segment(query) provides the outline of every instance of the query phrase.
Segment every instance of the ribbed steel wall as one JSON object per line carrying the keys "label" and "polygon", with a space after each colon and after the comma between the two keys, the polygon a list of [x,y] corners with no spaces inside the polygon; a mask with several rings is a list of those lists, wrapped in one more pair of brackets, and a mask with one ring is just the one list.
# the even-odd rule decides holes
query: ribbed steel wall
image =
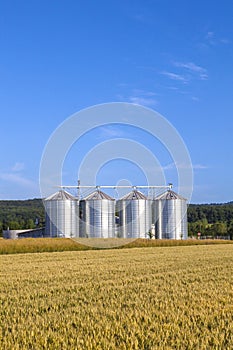
{"label": "ribbed steel wall", "polygon": [[187,225],[187,204],[186,200],[182,199],[160,199],[154,201],[152,208],[153,208],[153,222],[155,225],[156,237],[160,239],[187,239],[188,232]]}
{"label": "ribbed steel wall", "polygon": [[80,237],[101,238],[110,238],[115,237],[115,201],[106,199],[89,199],[91,200],[85,199],[80,201]]}
{"label": "ribbed steel wall", "polygon": [[121,199],[117,201],[117,210],[119,217],[119,223],[118,236],[122,238],[148,238],[148,234],[151,228],[151,222],[152,224],[151,215],[151,200],[139,199],[128,200],[126,199]]}
{"label": "ribbed steel wall", "polygon": [[79,226],[78,221],[79,223],[78,214],[78,201],[66,199],[67,200],[45,200],[46,218],[46,226],[45,231],[47,236],[54,237],[79,237]]}

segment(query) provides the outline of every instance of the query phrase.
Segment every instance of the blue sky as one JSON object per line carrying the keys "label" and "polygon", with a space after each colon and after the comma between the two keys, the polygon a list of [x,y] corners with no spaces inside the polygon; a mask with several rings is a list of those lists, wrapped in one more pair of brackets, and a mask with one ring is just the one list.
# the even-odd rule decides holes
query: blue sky
{"label": "blue sky", "polygon": [[[170,1],[166,0],[142,1],[70,1],[12,1],[0,1],[0,112],[1,118],[0,199],[26,199],[40,196],[38,180],[40,163],[43,150],[52,132],[69,116],[82,109],[99,103],[116,102],[138,103],[158,111],[175,127],[185,142],[190,154],[194,169],[194,180],[193,203],[227,202],[233,199],[233,159],[232,155],[233,105],[233,9],[231,1]],[[167,182],[176,182],[176,176],[172,169],[172,159],[161,146],[141,131],[120,126],[93,131],[74,146],[64,163],[64,182],[74,185],[77,180],[77,170],[83,155],[100,142],[127,134],[128,138],[144,144],[153,152],[163,166]],[[110,184],[125,179],[132,183],[144,181],[142,174],[136,170],[135,165],[116,160],[105,165],[97,176],[98,182]]]}

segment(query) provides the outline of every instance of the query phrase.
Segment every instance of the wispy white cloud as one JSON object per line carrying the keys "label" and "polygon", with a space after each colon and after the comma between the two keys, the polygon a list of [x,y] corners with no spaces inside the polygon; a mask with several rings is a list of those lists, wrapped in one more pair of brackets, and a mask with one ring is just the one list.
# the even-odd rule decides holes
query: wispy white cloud
{"label": "wispy white cloud", "polygon": [[192,62],[185,63],[181,62],[174,62],[174,65],[177,67],[185,68],[192,71],[197,72],[202,72],[206,70],[200,66],[199,66]]}
{"label": "wispy white cloud", "polygon": [[212,39],[214,36],[214,32],[212,31],[208,31],[205,37],[207,39]]}
{"label": "wispy white cloud", "polygon": [[204,68],[192,62],[174,62],[173,65],[179,68],[183,68],[190,72],[190,73],[194,74],[198,74],[198,75],[201,80],[205,80],[209,78],[208,77],[207,70]]}
{"label": "wispy white cloud", "polygon": [[180,169],[190,169],[190,167],[194,170],[208,169],[209,167],[205,165],[199,164],[177,164],[173,162],[168,164],[164,166],[163,165],[163,170],[167,170]]}
{"label": "wispy white cloud", "polygon": [[125,101],[135,104],[147,106],[154,106],[158,105],[158,100],[154,97],[158,96],[158,94],[152,91],[147,91],[140,89],[132,89],[129,96],[117,95],[118,100]]}
{"label": "wispy white cloud", "polygon": [[206,73],[201,73],[199,77],[201,80],[207,80],[208,78],[208,74]]}
{"label": "wispy white cloud", "polygon": [[13,183],[19,185],[23,187],[30,188],[37,188],[36,184],[32,181],[26,178],[19,174],[17,174],[10,172],[2,172],[4,173],[0,173],[0,179],[5,181]]}
{"label": "wispy white cloud", "polygon": [[168,164],[163,166],[163,170],[171,170],[176,168],[175,163],[170,163]]}
{"label": "wispy white cloud", "polygon": [[219,38],[219,37],[216,33],[212,31],[208,31],[205,36],[204,38],[205,40],[205,44],[203,45],[215,46],[221,44],[226,44],[224,45],[231,44],[231,40],[225,37],[223,38]]}
{"label": "wispy white cloud", "polygon": [[230,40],[226,38],[222,38],[221,40],[220,38],[220,42],[223,44],[231,44],[231,40]]}
{"label": "wispy white cloud", "polygon": [[199,164],[194,164],[193,167],[194,170],[208,169],[209,167],[205,165]]}
{"label": "wispy white cloud", "polygon": [[169,78],[169,79],[184,82],[182,83],[186,83],[188,82],[188,78],[186,76],[179,74],[174,73],[174,72],[163,71],[159,73],[166,76]]}
{"label": "wispy white cloud", "polygon": [[179,90],[179,88],[174,86],[169,86],[165,88],[168,88],[166,89],[177,91]]}
{"label": "wispy white cloud", "polygon": [[24,163],[20,162],[16,162],[12,168],[12,171],[17,172],[22,171],[25,167]]}
{"label": "wispy white cloud", "polygon": [[147,106],[154,106],[158,104],[157,100],[152,98],[141,97],[137,96],[131,96],[128,98],[129,102],[130,102],[134,104],[142,105]]}
{"label": "wispy white cloud", "polygon": [[119,138],[123,137],[127,137],[128,135],[128,133],[121,127],[123,126],[113,125],[109,125],[105,126],[102,126],[98,128],[98,138],[114,137],[113,138],[119,137]]}
{"label": "wispy white cloud", "polygon": [[216,45],[216,40],[215,33],[212,31],[208,31],[205,36],[205,42],[209,45]]}
{"label": "wispy white cloud", "polygon": [[192,96],[191,99],[196,102],[199,102],[200,100],[198,97],[194,96]]}
{"label": "wispy white cloud", "polygon": [[158,96],[158,94],[154,92],[150,91],[146,91],[141,89],[133,89],[132,92],[134,95],[138,95],[142,96],[151,97]]}

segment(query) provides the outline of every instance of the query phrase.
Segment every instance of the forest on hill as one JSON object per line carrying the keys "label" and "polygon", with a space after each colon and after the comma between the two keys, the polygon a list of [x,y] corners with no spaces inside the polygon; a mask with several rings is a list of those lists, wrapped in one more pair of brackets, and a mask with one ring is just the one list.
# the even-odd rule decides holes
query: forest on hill
{"label": "forest on hill", "polygon": [[44,226],[45,216],[45,212],[42,200],[40,199],[31,199],[27,200],[0,200],[0,231],[5,230],[9,227],[9,229],[31,229]]}
{"label": "forest on hill", "polygon": [[[197,236],[198,232],[205,236],[225,236],[233,234],[233,202],[222,204],[190,204],[188,208],[188,218],[189,236]],[[0,233],[9,227],[11,229],[32,229],[38,227],[43,227],[45,222],[45,212],[42,200],[40,199],[31,199],[27,200],[0,200]]]}

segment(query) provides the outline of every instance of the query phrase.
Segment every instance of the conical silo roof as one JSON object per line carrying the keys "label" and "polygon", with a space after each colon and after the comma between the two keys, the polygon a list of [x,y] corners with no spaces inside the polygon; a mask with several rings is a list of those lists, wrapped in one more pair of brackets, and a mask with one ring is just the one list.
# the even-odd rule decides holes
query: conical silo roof
{"label": "conical silo roof", "polygon": [[84,198],[84,200],[101,200],[105,199],[110,200],[115,200],[112,197],[103,192],[99,190],[97,190],[93,192],[89,195]]}
{"label": "conical silo roof", "polygon": [[138,200],[140,199],[147,200],[147,198],[144,194],[139,191],[135,190],[132,191],[121,198],[120,200]]}
{"label": "conical silo roof", "polygon": [[185,198],[175,192],[171,190],[169,190],[165,192],[155,198],[155,200],[178,200],[176,199],[182,200],[186,200]]}
{"label": "conical silo roof", "polygon": [[44,200],[48,201],[52,201],[67,200],[77,200],[77,198],[73,196],[69,193],[63,190],[61,190],[51,195]]}

